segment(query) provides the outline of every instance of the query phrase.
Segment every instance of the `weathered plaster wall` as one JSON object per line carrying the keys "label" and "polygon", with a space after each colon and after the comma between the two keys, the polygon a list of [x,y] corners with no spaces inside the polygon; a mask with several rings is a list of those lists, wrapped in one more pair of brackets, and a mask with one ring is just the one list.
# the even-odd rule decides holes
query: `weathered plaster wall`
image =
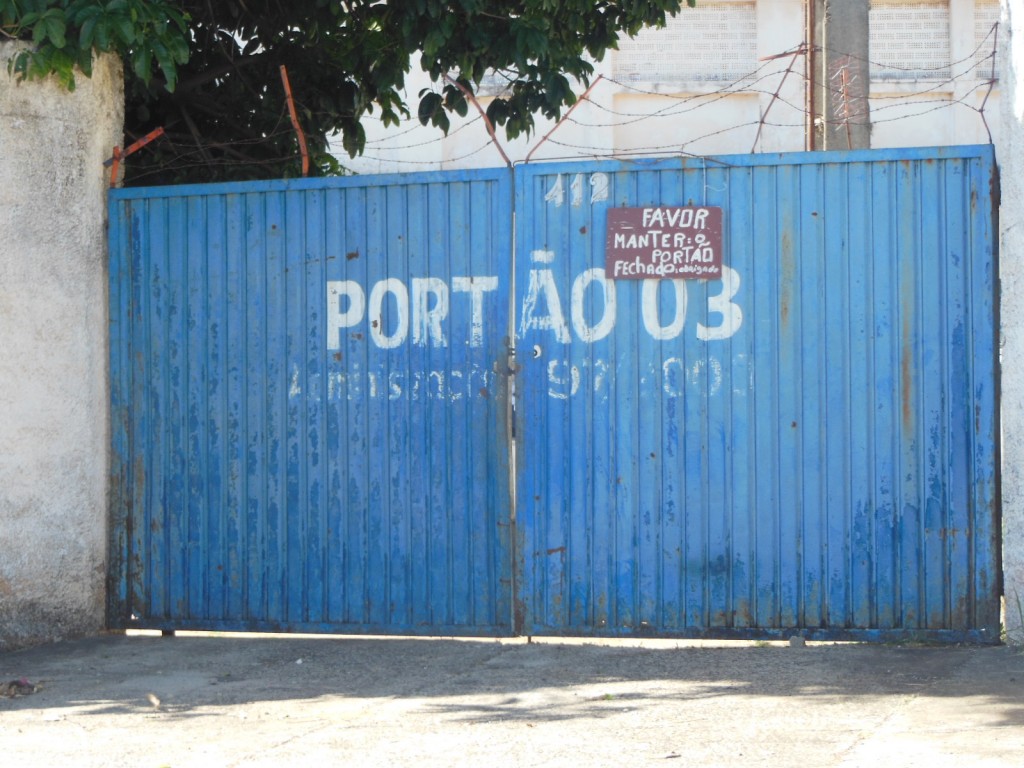
{"label": "weathered plaster wall", "polygon": [[98,61],[92,78],[78,77],[78,90],[69,94],[53,81],[16,84],[5,71],[13,46],[0,43],[0,169],[0,649],[99,630],[104,622],[108,458],[105,198],[106,184],[102,162],[121,141],[123,102],[120,65],[115,59]]}
{"label": "weathered plaster wall", "polygon": [[1024,644],[1024,479],[1024,368],[1020,365],[1024,357],[1024,0],[1003,0],[1003,48],[1005,55],[1002,65],[1003,82],[1002,129],[997,151],[1001,181],[1000,236],[1002,403],[1003,452],[1002,457],[1002,487],[1004,588],[1007,606],[1005,621],[1008,639]]}

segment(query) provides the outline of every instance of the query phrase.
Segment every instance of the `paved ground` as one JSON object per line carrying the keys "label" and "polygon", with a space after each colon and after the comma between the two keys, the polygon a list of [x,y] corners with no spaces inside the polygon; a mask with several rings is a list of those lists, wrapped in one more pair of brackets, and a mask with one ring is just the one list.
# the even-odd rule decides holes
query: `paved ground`
{"label": "paved ground", "polygon": [[774,643],[513,641],[181,635],[175,638],[108,636],[0,654],[0,683],[24,677],[43,687],[30,695],[0,698],[0,765],[7,766],[378,766],[815,766],[924,766],[928,768],[1024,765],[1024,655],[1005,648],[948,648]]}

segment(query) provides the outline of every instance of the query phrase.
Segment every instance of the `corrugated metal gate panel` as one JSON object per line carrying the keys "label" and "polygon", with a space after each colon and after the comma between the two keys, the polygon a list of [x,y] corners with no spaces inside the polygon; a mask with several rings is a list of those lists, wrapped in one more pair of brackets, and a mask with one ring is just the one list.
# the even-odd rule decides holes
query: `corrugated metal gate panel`
{"label": "corrugated metal gate panel", "polygon": [[[533,167],[517,169],[518,253],[516,275],[518,464],[516,520],[510,513],[503,336],[508,331],[511,188],[507,171],[115,192],[112,196],[111,325],[114,470],[111,624],[143,627],[403,632],[748,634],[803,629],[829,636],[995,639],[998,616],[993,160],[988,147]],[[726,274],[717,281],[607,281],[602,271],[607,207],[714,204],[725,209]]]}
{"label": "corrugated metal gate panel", "polygon": [[[994,641],[998,622],[993,186],[995,173],[991,147],[624,163],[528,166],[517,171],[517,307],[519,468],[517,482],[519,609],[523,632],[741,634],[750,629],[811,629],[830,636],[928,633]],[[604,278],[605,216],[608,206],[713,205],[725,208],[725,276],[717,281],[609,281]]]}
{"label": "corrugated metal gate panel", "polygon": [[511,181],[506,171],[116,191],[111,202],[111,336],[115,479],[115,535],[111,622],[141,627],[487,633],[511,632],[508,493],[505,380],[494,373],[494,363],[504,359],[508,311],[507,280],[497,278],[511,261]]}

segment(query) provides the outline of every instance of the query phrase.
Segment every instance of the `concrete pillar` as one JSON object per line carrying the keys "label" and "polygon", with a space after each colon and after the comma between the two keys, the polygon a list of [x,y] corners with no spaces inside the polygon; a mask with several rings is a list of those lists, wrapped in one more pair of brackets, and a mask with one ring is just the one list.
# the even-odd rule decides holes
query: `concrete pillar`
{"label": "concrete pillar", "polygon": [[815,128],[812,139],[812,148],[820,150],[862,149],[870,147],[870,117],[867,98],[870,90],[869,53],[869,0],[808,0],[812,5],[812,36],[815,49],[812,68],[814,93],[812,111],[815,117]]}
{"label": "concrete pillar", "polygon": [[1024,369],[1019,362],[1024,359],[1024,0],[1003,0],[1002,75],[1002,122],[997,151],[1001,182],[1000,228],[1001,347],[1002,489],[1003,574],[1006,603],[1005,623],[1008,640],[1024,645],[1024,491]]}
{"label": "concrete pillar", "polygon": [[[976,92],[982,98],[988,89],[978,89],[976,72],[968,72],[975,47],[974,32],[975,0],[950,0],[950,62],[961,62],[952,66],[951,75],[954,79],[952,86],[952,99],[974,105],[977,99],[972,98]],[[979,143],[988,142],[982,119],[977,113],[964,107],[956,107],[950,111],[954,138],[977,135]],[[956,143],[971,143],[959,139]]]}
{"label": "concrete pillar", "polygon": [[92,632],[104,627],[108,458],[106,173],[101,163],[122,140],[123,88],[119,61],[108,56],[96,62],[92,79],[79,75],[77,90],[70,94],[53,81],[15,83],[7,74],[6,63],[16,50],[11,42],[0,44],[0,389],[0,650]]}

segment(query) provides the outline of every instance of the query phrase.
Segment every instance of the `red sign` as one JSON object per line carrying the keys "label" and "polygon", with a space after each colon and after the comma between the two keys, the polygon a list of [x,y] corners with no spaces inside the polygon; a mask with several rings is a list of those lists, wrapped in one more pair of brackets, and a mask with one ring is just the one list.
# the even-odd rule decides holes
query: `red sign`
{"label": "red sign", "polygon": [[720,279],[722,275],[722,247],[723,213],[721,207],[648,207],[644,208],[609,208],[607,213],[606,244],[606,277],[613,279]]}

